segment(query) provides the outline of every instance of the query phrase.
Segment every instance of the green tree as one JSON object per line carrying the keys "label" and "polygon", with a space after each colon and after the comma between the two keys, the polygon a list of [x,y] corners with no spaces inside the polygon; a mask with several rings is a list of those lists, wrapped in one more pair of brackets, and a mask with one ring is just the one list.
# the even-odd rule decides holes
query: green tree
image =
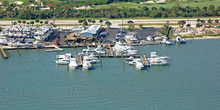
{"label": "green tree", "polygon": [[94,20],[92,20],[92,23],[95,24],[97,22]]}
{"label": "green tree", "polygon": [[27,22],[28,27],[30,23],[31,22]]}
{"label": "green tree", "polygon": [[197,29],[198,28],[201,26],[198,22],[196,25]]}
{"label": "green tree", "polygon": [[25,28],[26,21],[25,20],[23,21],[22,22]]}
{"label": "green tree", "polygon": [[33,28],[33,25],[36,23],[33,21],[30,22]]}
{"label": "green tree", "polygon": [[21,20],[18,20],[19,25],[20,27]]}
{"label": "green tree", "polygon": [[38,27],[39,20],[40,19],[36,19],[35,21],[37,24]]}
{"label": "green tree", "polygon": [[210,26],[211,26],[211,25],[213,22],[213,20],[209,19],[208,22]]}
{"label": "green tree", "polygon": [[48,21],[45,21],[44,24],[48,24]]}
{"label": "green tree", "polygon": [[87,26],[88,24],[87,20],[85,18],[83,21],[83,26]]}
{"label": "green tree", "polygon": [[143,24],[139,24],[139,27],[142,28],[143,28]]}
{"label": "green tree", "polygon": [[17,22],[13,22],[13,25],[17,25]]}
{"label": "green tree", "polygon": [[79,24],[83,23],[83,21],[84,20],[80,19],[78,21]]}
{"label": "green tree", "polygon": [[88,20],[89,26],[90,24],[92,21],[93,20],[89,19]]}
{"label": "green tree", "polygon": [[182,21],[178,21],[178,25],[179,24],[182,29],[186,23],[186,21],[184,20],[180,20]]}
{"label": "green tree", "polygon": [[40,22],[40,23],[42,27],[44,22],[42,21],[40,21]]}
{"label": "green tree", "polygon": [[102,26],[103,21],[101,18],[99,21]]}
{"label": "green tree", "polygon": [[217,19],[216,18],[215,23],[219,23],[219,20]]}
{"label": "green tree", "polygon": [[109,29],[112,24],[111,22],[107,21],[106,20],[105,24]]}
{"label": "green tree", "polygon": [[0,28],[0,32],[3,30],[1,26]]}

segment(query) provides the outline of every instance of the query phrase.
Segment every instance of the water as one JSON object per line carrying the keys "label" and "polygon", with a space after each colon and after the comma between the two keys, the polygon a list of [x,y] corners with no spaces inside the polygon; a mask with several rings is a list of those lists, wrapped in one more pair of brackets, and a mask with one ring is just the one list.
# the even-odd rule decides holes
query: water
{"label": "water", "polygon": [[[161,67],[152,67],[148,70],[140,71],[136,70],[135,67],[125,64],[121,58],[102,58],[102,65],[94,65],[95,69],[90,71],[86,71],[82,69],[74,70],[69,70],[67,66],[57,66],[54,61],[56,53],[46,53],[45,50],[18,50],[9,51],[11,57],[6,60],[0,58],[0,110],[30,110],[34,109],[47,110],[62,110],[66,109],[89,110],[141,110],[145,109],[150,110],[220,110],[220,44],[220,40],[197,40],[185,45],[165,46],[160,45],[136,47],[143,54],[150,55],[150,51],[157,51],[158,54],[162,55],[166,55],[170,57],[171,62],[170,66]],[[83,49],[78,48],[76,49],[65,49],[65,52],[70,52],[75,54]]]}

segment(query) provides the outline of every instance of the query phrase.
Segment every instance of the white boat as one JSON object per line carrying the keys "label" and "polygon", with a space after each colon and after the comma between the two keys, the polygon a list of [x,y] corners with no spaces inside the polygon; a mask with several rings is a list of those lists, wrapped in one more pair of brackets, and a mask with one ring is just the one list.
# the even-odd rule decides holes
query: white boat
{"label": "white boat", "polygon": [[106,51],[100,46],[102,45],[98,45],[97,48],[93,49],[99,54],[106,54]]}
{"label": "white boat", "polygon": [[127,62],[128,64],[133,65],[134,65],[138,62],[142,62],[143,61],[139,58],[135,58],[137,59],[133,59],[132,61]]}
{"label": "white boat", "polygon": [[76,69],[78,66],[76,59],[77,58],[71,58],[69,64],[69,68],[74,69]]}
{"label": "white boat", "polygon": [[59,52],[64,50],[60,48],[59,48],[57,49],[47,49],[46,52]]}
{"label": "white boat", "polygon": [[134,47],[130,46],[128,46],[120,42],[116,42],[116,43],[112,48],[115,54],[118,55],[138,55],[138,51],[137,50],[136,51]]}
{"label": "white boat", "polygon": [[164,38],[160,43],[166,45],[172,45],[172,41],[171,43],[168,39]]}
{"label": "white boat", "polygon": [[63,55],[56,55],[56,59],[68,59],[72,58],[72,54],[71,53],[67,53]]}
{"label": "white boat", "polygon": [[100,61],[99,60],[95,55],[91,54],[92,55],[86,56],[83,57],[83,61],[88,61],[92,63],[99,63]]}
{"label": "white boat", "polygon": [[164,66],[169,64],[170,63],[166,60],[156,59],[153,59],[149,60],[151,66]]}
{"label": "white boat", "polygon": [[176,38],[176,43],[185,44],[187,42],[179,36],[177,37]]}
{"label": "white boat", "polygon": [[140,70],[143,70],[144,68],[144,66],[142,62],[136,62],[135,67]]}
{"label": "white boat", "polygon": [[151,52],[151,54],[149,58],[147,59],[158,58],[164,60],[168,60],[169,57],[167,56],[159,56],[155,53],[157,52]]}
{"label": "white boat", "polygon": [[129,58],[125,58],[126,61],[131,61],[135,58],[131,56]]}
{"label": "white boat", "polygon": [[56,64],[65,65],[69,64],[70,63],[70,59],[57,59],[56,62]]}
{"label": "white boat", "polygon": [[83,68],[87,70],[90,70],[92,67],[92,63],[91,65],[90,61],[83,61]]}
{"label": "white boat", "polygon": [[87,49],[83,49],[83,51],[79,54],[84,55],[96,54],[96,52],[93,48],[92,50],[88,45]]}
{"label": "white boat", "polygon": [[0,45],[8,45],[9,41],[4,37],[0,37]]}
{"label": "white boat", "polygon": [[147,39],[147,41],[154,41],[153,37],[152,36],[148,36]]}

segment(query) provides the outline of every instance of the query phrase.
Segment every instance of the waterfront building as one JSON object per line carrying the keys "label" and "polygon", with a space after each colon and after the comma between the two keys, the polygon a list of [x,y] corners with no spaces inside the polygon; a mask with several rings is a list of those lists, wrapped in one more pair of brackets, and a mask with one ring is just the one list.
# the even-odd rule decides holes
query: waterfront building
{"label": "waterfront building", "polygon": [[82,31],[80,36],[83,37],[97,37],[99,34],[101,30],[101,25],[91,25],[87,30],[83,31]]}

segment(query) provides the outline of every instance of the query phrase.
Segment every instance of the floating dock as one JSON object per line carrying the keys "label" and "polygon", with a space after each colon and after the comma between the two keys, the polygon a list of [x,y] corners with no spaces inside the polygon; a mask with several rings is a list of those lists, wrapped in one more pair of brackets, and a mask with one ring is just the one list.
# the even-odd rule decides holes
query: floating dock
{"label": "floating dock", "polygon": [[0,49],[0,50],[3,57],[7,59],[8,57],[8,56],[3,48]]}

